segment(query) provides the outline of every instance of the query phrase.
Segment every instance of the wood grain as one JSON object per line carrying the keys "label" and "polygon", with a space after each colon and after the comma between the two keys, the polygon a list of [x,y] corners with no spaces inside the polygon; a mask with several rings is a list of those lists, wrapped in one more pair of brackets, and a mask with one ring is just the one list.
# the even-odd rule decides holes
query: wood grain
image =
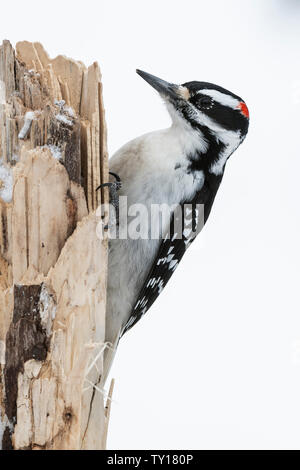
{"label": "wood grain", "polygon": [[0,49],[0,348],[0,445],[4,449],[105,449],[110,405],[104,402],[103,393],[98,387],[102,370],[102,358],[105,345],[105,321],[107,258],[107,239],[96,236],[98,224],[104,223],[96,214],[99,203],[108,201],[107,191],[95,191],[100,184],[108,181],[108,161],[105,121],[100,68],[96,62],[87,68],[82,63],[61,55],[54,59],[50,58],[40,43],[21,42],[16,45],[16,52],[8,41],[4,41]]}

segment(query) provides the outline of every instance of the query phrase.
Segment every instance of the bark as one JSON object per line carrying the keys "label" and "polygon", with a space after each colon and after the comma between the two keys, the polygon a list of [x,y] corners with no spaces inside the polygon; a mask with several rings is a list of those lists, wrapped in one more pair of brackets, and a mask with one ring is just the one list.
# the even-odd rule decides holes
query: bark
{"label": "bark", "polygon": [[102,369],[102,358],[105,345],[105,317],[107,258],[107,238],[101,227],[106,224],[107,212],[98,215],[97,206],[108,202],[107,190],[96,191],[97,186],[108,180],[108,161],[106,143],[106,130],[102,94],[101,74],[97,62],[87,68],[80,62],[61,56],[51,60],[40,43],[21,42],[16,45],[16,53],[7,40],[0,48],[0,389],[0,448],[6,449],[105,449],[112,387],[106,404],[99,385]]}

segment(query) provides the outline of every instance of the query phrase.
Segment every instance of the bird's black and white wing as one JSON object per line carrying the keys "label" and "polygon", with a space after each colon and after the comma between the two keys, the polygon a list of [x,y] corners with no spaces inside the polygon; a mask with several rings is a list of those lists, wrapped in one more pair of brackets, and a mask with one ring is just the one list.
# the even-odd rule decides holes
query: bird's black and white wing
{"label": "bird's black and white wing", "polygon": [[[209,184],[205,183],[201,191],[196,194],[192,201],[182,203],[178,212],[173,213],[172,218],[168,232],[161,242],[157,255],[141,290],[137,300],[129,318],[122,331],[122,335],[138,322],[141,318],[150,308],[165,287],[189,246],[194,240],[203,227],[207,220],[218,189],[223,176],[217,177],[212,176]],[[181,234],[178,233],[178,226],[181,226]],[[181,217],[181,224],[177,221]]]}

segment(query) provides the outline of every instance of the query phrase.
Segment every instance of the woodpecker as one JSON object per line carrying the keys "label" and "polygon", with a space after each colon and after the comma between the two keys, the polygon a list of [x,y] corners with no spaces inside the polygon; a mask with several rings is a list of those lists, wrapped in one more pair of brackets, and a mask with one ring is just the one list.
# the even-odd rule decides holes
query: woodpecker
{"label": "woodpecker", "polygon": [[[167,238],[159,220],[151,220],[152,225],[159,225],[158,238],[122,239],[117,237],[109,241],[107,299],[106,324],[106,341],[111,344],[111,348],[105,352],[102,382],[105,382],[119,340],[149,309],[167,283],[188,247],[193,240],[190,236],[191,230],[198,222],[199,215],[196,207],[203,207],[203,223],[207,220],[218,189],[222,180],[227,160],[247,136],[249,121],[249,113],[246,104],[240,97],[221,87],[207,82],[193,81],[178,85],[171,83],[137,69],[137,73],[159,93],[165,103],[172,121],[170,128],[153,132],[140,136],[121,147],[109,161],[113,177],[119,175],[122,185],[117,181],[120,196],[126,196],[126,202],[128,207],[138,203],[149,209],[153,204],[166,204],[170,206],[191,207],[191,226],[183,225],[181,236],[169,230]],[[175,216],[173,211],[170,216],[172,223]],[[119,212],[124,203],[120,202]],[[120,229],[123,223],[119,219]]]}

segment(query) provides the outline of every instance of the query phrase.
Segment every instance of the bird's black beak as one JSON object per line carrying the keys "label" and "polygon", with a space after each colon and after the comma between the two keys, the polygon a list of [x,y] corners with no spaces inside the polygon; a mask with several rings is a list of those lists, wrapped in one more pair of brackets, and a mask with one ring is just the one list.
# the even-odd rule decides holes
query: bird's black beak
{"label": "bird's black beak", "polygon": [[175,84],[170,83],[159,78],[153,75],[138,69],[137,68],[136,72],[155,89],[162,95],[168,97],[175,99],[179,99],[178,89],[179,91],[179,86]]}

